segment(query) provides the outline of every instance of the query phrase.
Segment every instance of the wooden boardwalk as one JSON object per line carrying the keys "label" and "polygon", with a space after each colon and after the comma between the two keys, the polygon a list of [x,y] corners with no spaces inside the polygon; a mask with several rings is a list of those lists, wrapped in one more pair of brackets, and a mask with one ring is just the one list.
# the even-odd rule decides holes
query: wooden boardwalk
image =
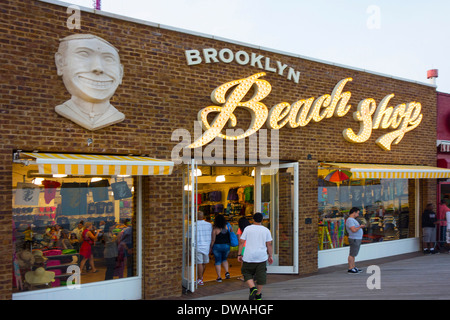
{"label": "wooden boardwalk", "polygon": [[[432,300],[441,299],[446,300],[450,299],[450,254],[446,253],[431,255],[424,255],[420,253],[413,253],[404,255],[356,263],[364,271],[359,274],[347,274],[345,265],[321,269],[315,274],[307,276],[285,275],[268,275],[268,284],[263,288],[263,300],[270,300],[408,300]],[[232,279],[219,283],[208,283],[204,286],[198,288],[195,293],[187,293],[182,295],[181,300],[248,300],[248,289],[242,281],[236,279]],[[379,278],[375,279],[375,273],[367,273],[367,268],[372,265],[379,266]],[[369,289],[368,285],[380,284],[380,288]]]}

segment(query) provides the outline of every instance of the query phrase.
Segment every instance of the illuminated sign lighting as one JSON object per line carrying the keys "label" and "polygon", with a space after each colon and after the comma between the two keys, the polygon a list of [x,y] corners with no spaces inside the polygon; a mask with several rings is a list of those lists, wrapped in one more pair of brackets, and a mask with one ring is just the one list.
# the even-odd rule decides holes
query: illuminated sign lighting
{"label": "illuminated sign lighting", "polygon": [[[271,92],[271,87],[270,83],[264,80],[257,79],[266,73],[258,73],[247,78],[226,83],[214,90],[211,95],[211,100],[217,104],[222,104],[222,106],[210,106],[203,109],[198,113],[198,120],[202,122],[203,127],[206,131],[199,139],[189,146],[191,148],[196,148],[204,145],[210,142],[218,136],[224,139],[231,140],[238,140],[246,137],[258,131],[264,124],[268,116],[268,110],[266,106],[259,101],[266,97]],[[226,123],[230,120],[232,127],[236,126],[237,120],[233,112],[237,106],[248,108],[252,115],[251,127],[241,135],[233,136],[227,136],[221,133]],[[255,84],[255,93],[251,99],[245,102],[241,101],[247,93]],[[212,112],[220,112],[213,121],[212,125],[208,124],[207,115]],[[226,97],[227,91],[232,92]]]}
{"label": "illuminated sign lighting", "polygon": [[[243,79],[228,82],[216,88],[211,95],[211,100],[217,105],[205,107],[197,115],[205,131],[202,136],[192,143],[188,148],[198,148],[214,140],[217,136],[229,140],[237,140],[242,139],[258,131],[266,123],[267,128],[279,130],[285,126],[289,128],[305,127],[311,121],[318,122],[331,117],[343,117],[350,111],[351,107],[348,103],[351,96],[350,92],[343,92],[344,86],[353,79],[348,77],[337,83],[331,94],[326,94],[319,97],[299,100],[291,104],[287,102],[282,102],[272,107],[270,111],[261,101],[271,93],[271,86],[269,82],[259,79],[266,74],[262,72]],[[396,129],[381,136],[376,140],[376,144],[384,150],[391,150],[391,145],[399,143],[406,133],[414,129],[420,124],[423,117],[421,113],[421,105],[418,101],[400,104],[395,107],[387,107],[394,94],[389,94],[383,98],[377,106],[376,101],[370,97],[358,103],[357,110],[353,114],[354,120],[360,122],[360,128],[357,134],[350,128],[343,130],[343,135],[346,140],[353,143],[363,143],[369,139],[374,129]],[[248,129],[242,134],[234,136],[228,136],[221,133],[227,123],[234,128],[237,124],[237,119],[233,112],[238,107],[246,107],[251,114],[252,120]],[[254,88],[254,95],[247,101],[241,101],[252,88]],[[208,115],[213,112],[218,113],[211,124],[207,120]]]}

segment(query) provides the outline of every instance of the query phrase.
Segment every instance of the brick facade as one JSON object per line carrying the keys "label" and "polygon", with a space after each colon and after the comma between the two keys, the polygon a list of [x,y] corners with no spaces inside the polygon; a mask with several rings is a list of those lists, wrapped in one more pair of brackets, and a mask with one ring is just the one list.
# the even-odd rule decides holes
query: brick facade
{"label": "brick facade", "polygon": [[[317,214],[315,214],[318,210],[317,192],[318,188],[317,169],[318,165],[317,161],[311,160],[300,160],[299,163],[299,274],[307,274],[317,271],[317,261],[318,253],[317,246],[318,222],[319,218]],[[310,225],[305,223],[308,218],[312,220]]]}
{"label": "brick facade", "polygon": [[[2,16],[0,23],[0,62],[3,67],[2,80],[0,87],[0,131],[2,139],[0,149],[0,299],[11,299],[11,263],[12,155],[14,150],[69,153],[118,154],[148,155],[159,159],[171,159],[171,151],[178,142],[171,140],[172,131],[179,128],[188,129],[193,135],[193,125],[199,110],[212,104],[210,97],[212,90],[226,82],[247,77],[264,70],[248,65],[243,66],[233,62],[226,64],[222,62],[187,66],[184,50],[209,48],[239,50],[270,57],[271,61],[279,61],[301,72],[299,84],[270,71],[263,78],[272,84],[272,92],[264,101],[268,108],[285,101],[292,103],[297,100],[329,94],[340,80],[349,77],[354,78],[343,89],[351,92],[351,111],[342,118],[334,117],[296,129],[283,128],[279,132],[280,160],[299,161],[300,170],[299,203],[299,249],[300,273],[310,273],[317,270],[317,209],[317,165],[321,161],[398,164],[436,165],[436,93],[433,87],[369,73],[190,34],[86,12],[81,12],[81,30],[68,30],[66,7],[37,1],[3,0],[0,5]],[[95,34],[109,41],[118,49],[124,69],[124,78],[111,101],[126,117],[124,122],[93,132],[88,131],[57,114],[53,108],[69,98],[61,78],[57,76],[54,58],[60,39],[76,32]],[[177,166],[170,177],[145,177],[143,189],[143,295],[145,299],[168,298],[181,295],[181,232],[182,190],[181,167]],[[390,105],[417,101],[422,104],[423,121],[418,128],[405,134],[403,140],[390,151],[383,151],[374,141],[388,130],[375,130],[367,143],[351,144],[342,137],[342,129],[351,128],[358,133],[359,125],[352,116],[359,101],[371,97],[378,102],[389,93],[395,93]],[[423,203],[435,200],[435,180],[422,183]],[[247,111],[235,110],[245,129],[250,122]],[[312,218],[312,224],[305,224],[305,218]],[[88,145],[87,138],[92,138],[93,143]]]}

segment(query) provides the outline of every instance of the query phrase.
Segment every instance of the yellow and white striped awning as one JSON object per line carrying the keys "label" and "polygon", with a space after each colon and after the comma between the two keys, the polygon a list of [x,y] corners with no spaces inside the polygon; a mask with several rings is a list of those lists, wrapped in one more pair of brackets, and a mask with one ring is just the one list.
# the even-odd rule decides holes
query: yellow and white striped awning
{"label": "yellow and white striped awning", "polygon": [[399,165],[369,164],[338,163],[321,163],[322,168],[328,167],[330,168],[350,171],[352,174],[352,179],[376,178],[397,179],[421,179],[444,178],[450,178],[450,169],[441,168],[437,167],[425,166]]}
{"label": "yellow and white striped awning", "polygon": [[22,152],[21,155],[25,155],[34,158],[40,174],[59,174],[74,175],[78,176],[83,175],[107,176],[128,175],[138,176],[155,175],[168,175],[172,173],[174,163],[170,161],[159,160],[147,157],[137,156],[105,155],[79,154],[36,153],[28,153]]}

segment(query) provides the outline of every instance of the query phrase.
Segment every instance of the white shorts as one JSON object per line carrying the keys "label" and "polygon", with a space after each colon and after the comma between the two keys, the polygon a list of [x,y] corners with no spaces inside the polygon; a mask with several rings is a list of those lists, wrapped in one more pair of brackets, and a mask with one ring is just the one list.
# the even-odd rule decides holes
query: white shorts
{"label": "white shorts", "polygon": [[196,259],[196,263],[199,264],[205,264],[209,263],[209,254],[205,254],[200,252],[197,252]]}

